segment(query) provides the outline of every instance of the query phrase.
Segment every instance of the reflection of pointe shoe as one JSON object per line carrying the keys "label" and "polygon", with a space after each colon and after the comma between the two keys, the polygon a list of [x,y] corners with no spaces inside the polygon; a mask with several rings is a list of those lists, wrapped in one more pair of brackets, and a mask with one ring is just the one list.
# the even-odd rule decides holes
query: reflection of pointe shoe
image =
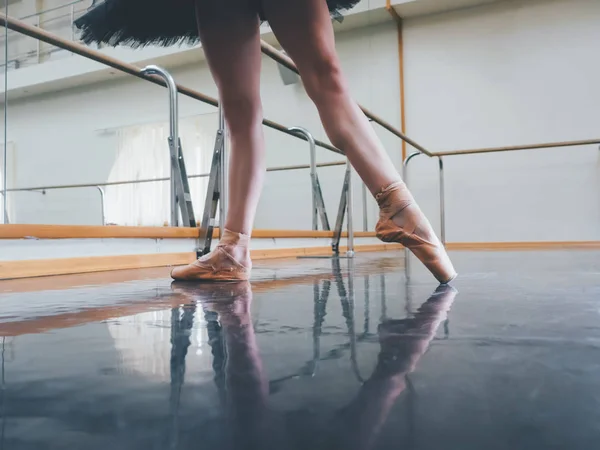
{"label": "reflection of pointe shoe", "polygon": [[219,301],[224,303],[251,294],[251,286],[249,281],[245,281],[222,283],[192,283],[185,281],[172,281],[171,286],[172,292],[186,296],[191,300],[206,302],[213,302]]}
{"label": "reflection of pointe shoe", "polygon": [[174,293],[182,295],[189,302],[196,302],[200,303],[206,312],[218,313],[221,322],[232,323],[237,324],[250,323],[250,317],[249,312],[252,299],[252,291],[250,282],[246,281],[223,283],[191,283],[184,281],[174,281],[171,285],[171,289]]}
{"label": "reflection of pointe shoe", "polygon": [[382,241],[399,243],[410,250],[431,272],[440,283],[446,284],[456,278],[457,274],[443,246],[435,234],[431,225],[418,206],[404,182],[400,181],[389,186],[376,195],[376,199],[380,207],[380,218],[376,228],[377,236]]}
{"label": "reflection of pointe shoe", "polygon": [[389,374],[398,373],[408,373],[413,371],[418,361],[425,352],[436,333],[441,323],[445,321],[448,313],[459,291],[450,286],[443,285],[438,287],[425,303],[421,305],[413,317],[399,320],[387,320],[379,325],[378,331],[381,347],[381,352],[379,356],[379,370]]}
{"label": "reflection of pointe shoe", "polygon": [[171,273],[171,277],[176,280],[185,281],[225,282],[240,281],[246,281],[250,279],[251,265],[249,257],[246,264],[237,261],[232,254],[236,247],[244,249],[247,254],[250,236],[225,230],[217,246],[213,251],[197,260],[193,263],[186,266],[174,268]]}

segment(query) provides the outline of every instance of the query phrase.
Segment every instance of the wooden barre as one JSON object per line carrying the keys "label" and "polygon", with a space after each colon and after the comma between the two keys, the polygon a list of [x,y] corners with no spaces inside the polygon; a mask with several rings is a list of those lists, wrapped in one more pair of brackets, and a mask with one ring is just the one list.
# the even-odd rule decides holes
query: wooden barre
{"label": "wooden barre", "polygon": [[[0,240],[5,239],[119,239],[127,238],[136,239],[179,239],[184,238],[195,239],[200,237],[200,228],[170,227],[159,227],[111,226],[61,225],[15,224],[0,225]],[[252,231],[253,238],[275,239],[332,238],[335,232],[331,231],[297,230],[278,230],[261,229]],[[375,232],[355,232],[355,237],[375,237]],[[219,230],[215,229],[213,234],[214,239],[219,237]],[[341,237],[347,237],[347,232],[343,232]]]}
{"label": "wooden barre", "polygon": [[550,143],[525,145],[519,146],[513,146],[490,148],[472,149],[441,152],[434,152],[431,156],[435,157],[464,155],[514,151],[541,149],[565,147],[580,146],[600,144],[600,139],[593,139],[591,140],[586,140]]}

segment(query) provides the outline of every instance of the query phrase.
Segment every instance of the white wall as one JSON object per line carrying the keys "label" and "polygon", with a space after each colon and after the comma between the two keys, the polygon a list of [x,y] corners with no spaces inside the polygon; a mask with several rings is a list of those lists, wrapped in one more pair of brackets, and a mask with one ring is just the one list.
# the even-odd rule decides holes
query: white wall
{"label": "white wall", "polygon": [[[407,125],[409,134],[434,151],[599,138],[598,105],[600,101],[598,46],[600,39],[600,3],[596,0],[518,0],[411,20],[406,23],[406,59]],[[600,240],[600,153],[597,145],[584,148],[569,148],[446,158],[448,241],[485,241]],[[411,183],[435,225],[439,220],[437,197],[437,161],[419,157],[411,163]]]}
{"label": "white wall", "polygon": [[[405,29],[406,78],[408,134],[433,151],[600,137],[594,108],[600,98],[600,84],[597,80],[600,3],[593,0],[512,1],[408,20]],[[600,152],[593,147],[446,158],[448,241],[600,240]],[[121,79],[22,100],[10,103],[9,138],[16,145],[18,186],[95,182],[105,181],[114,159],[115,127],[166,120],[166,91],[138,80]],[[397,40],[394,24],[389,23],[338,34],[338,48],[356,99],[392,124],[399,123]],[[310,185],[307,171],[269,173],[255,227],[303,229],[310,228]],[[74,223],[99,223],[99,203],[96,192],[72,191],[50,194],[19,194],[17,222]],[[300,86],[282,86],[275,64],[265,58],[262,89],[266,116],[287,125],[306,126],[320,139],[325,139],[315,110]],[[434,224],[439,224],[437,162],[420,156],[411,163],[410,180],[417,197]],[[267,129],[269,167],[308,162],[307,143]],[[171,70],[179,82],[212,95],[216,92],[205,65],[192,65]],[[334,222],[343,174],[343,167],[320,170],[330,221]],[[181,116],[214,113],[214,108],[181,97]],[[376,126],[396,164],[400,165],[400,141]],[[360,187],[355,186],[356,229],[362,228]],[[378,209],[369,198],[369,225],[372,230]],[[319,150],[319,161],[339,160],[339,156]]]}

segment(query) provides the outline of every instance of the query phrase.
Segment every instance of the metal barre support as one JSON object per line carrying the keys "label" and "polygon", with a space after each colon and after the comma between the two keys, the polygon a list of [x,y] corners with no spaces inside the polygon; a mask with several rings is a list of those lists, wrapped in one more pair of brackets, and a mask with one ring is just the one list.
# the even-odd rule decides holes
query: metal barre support
{"label": "metal barre support", "polygon": [[105,198],[105,190],[100,186],[95,186],[98,190],[100,194],[101,204],[101,216],[102,222],[101,222],[103,226],[106,225],[106,219]]}
{"label": "metal barre support", "polygon": [[171,165],[171,181],[170,188],[171,200],[170,204],[171,226],[179,226],[179,215],[185,227],[196,227],[196,223],[193,205],[187,173],[186,169],[178,126],[178,91],[177,86],[172,76],[165,70],[159,67],[151,65],[141,70],[141,73],[148,75],[157,75],[163,78],[168,88],[170,104],[169,110],[170,132],[168,143]]}
{"label": "metal barre support", "polygon": [[179,158],[178,141],[179,143],[178,118],[178,92],[176,83],[172,76],[165,70],[155,65],[150,65],[141,70],[142,75],[157,75],[163,78],[167,86],[169,93],[169,102],[170,110],[169,119],[170,137],[176,149],[176,155],[171,155],[171,165],[170,196],[170,225],[174,227],[178,226],[179,218],[177,207],[177,196],[175,182],[175,167],[176,161],[173,161],[173,157]]}
{"label": "metal barre support", "polygon": [[444,165],[443,158],[439,157],[439,172],[440,206],[440,221],[441,229],[440,234],[442,245],[446,246],[446,238],[445,203],[445,192],[444,169]]}
{"label": "metal barre support", "polygon": [[7,192],[5,191],[0,191],[0,193],[3,197],[3,201],[2,206],[3,204],[2,210],[0,210],[0,216],[2,219],[0,222],[0,224],[8,224],[10,223],[8,215],[7,204]]}
{"label": "metal barre support", "polygon": [[361,183],[362,198],[362,202],[363,224],[363,230],[364,232],[368,232],[368,213],[367,196],[368,198],[367,190],[366,186],[364,182]]}
{"label": "metal barre support", "polygon": [[[411,160],[417,156],[421,155],[423,153],[416,151],[407,156],[403,163],[403,176],[405,184],[408,186],[408,166]],[[405,247],[405,277],[408,282],[410,278],[410,251]]]}
{"label": "metal barre support", "polygon": [[332,243],[332,249],[333,257],[339,257],[340,245],[342,234],[344,219],[347,215],[348,244],[347,257],[352,258],[354,255],[354,234],[353,219],[352,196],[352,185],[351,181],[352,175],[352,167],[349,160],[347,160],[345,173],[340,201],[336,221]]}
{"label": "metal barre support", "polygon": [[303,136],[308,141],[310,153],[310,170],[312,198],[312,230],[318,230],[318,210],[317,206],[316,179],[317,175],[316,166],[316,151],[314,138],[308,130],[302,127],[293,126],[287,129],[290,131],[295,132]]}
{"label": "metal barre support", "polygon": [[[43,186],[35,187],[13,188],[7,189],[7,192],[20,192],[39,191],[57,189],[67,189],[84,188],[100,186],[102,187],[135,184],[149,183],[169,181],[170,178],[163,177],[165,178],[160,178],[133,180],[100,183],[80,184],[65,185]],[[309,165],[296,165],[294,166],[284,166],[267,168],[267,172],[311,169]],[[323,163],[316,165],[319,167],[330,167],[346,165],[346,161],[336,161],[338,162]],[[209,172],[202,174],[196,174],[187,176],[189,179],[198,178],[206,178],[210,176]]]}
{"label": "metal barre support", "polygon": [[319,215],[321,219],[323,230],[329,231],[330,227],[325,207],[325,205],[319,180],[317,170],[316,145],[313,135],[306,129],[302,127],[289,127],[288,131],[296,133],[304,137],[309,144],[310,156],[310,170],[312,197],[312,230],[318,230]]}
{"label": "metal barre support", "polygon": [[348,174],[347,197],[347,229],[348,233],[347,248],[347,256],[351,258],[354,256],[354,225],[353,218],[354,220],[353,205],[352,178],[352,166],[349,159],[347,163],[348,165]]}
{"label": "metal barre support", "polygon": [[418,151],[416,151],[407,156],[403,163],[403,175],[405,183],[408,185],[408,165],[411,160],[415,157],[421,155],[422,153]]}
{"label": "metal barre support", "polygon": [[[6,186],[4,186],[6,185],[2,186],[3,190],[0,190],[0,194],[2,195],[2,208],[0,211],[0,217],[1,219],[0,224],[9,224],[8,211],[8,200]],[[2,170],[1,167],[0,170]],[[4,180],[3,183],[5,183]]]}

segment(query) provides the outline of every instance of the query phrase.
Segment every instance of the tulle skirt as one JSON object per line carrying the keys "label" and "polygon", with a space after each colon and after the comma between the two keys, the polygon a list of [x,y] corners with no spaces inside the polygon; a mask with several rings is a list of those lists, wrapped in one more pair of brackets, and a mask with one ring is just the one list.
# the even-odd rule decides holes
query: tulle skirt
{"label": "tulle skirt", "polygon": [[[141,47],[149,45],[168,46],[179,44],[195,44],[199,41],[194,0],[106,0],[98,5],[93,7],[85,14],[74,22],[76,27],[82,31],[81,38],[86,44],[99,43],[113,46],[126,45],[133,47]],[[356,5],[361,0],[322,0],[327,2],[329,9],[331,13],[340,13]],[[256,6],[257,13],[262,19],[266,20],[260,6],[260,0],[251,0]],[[219,0],[200,0],[204,1],[221,1]]]}

